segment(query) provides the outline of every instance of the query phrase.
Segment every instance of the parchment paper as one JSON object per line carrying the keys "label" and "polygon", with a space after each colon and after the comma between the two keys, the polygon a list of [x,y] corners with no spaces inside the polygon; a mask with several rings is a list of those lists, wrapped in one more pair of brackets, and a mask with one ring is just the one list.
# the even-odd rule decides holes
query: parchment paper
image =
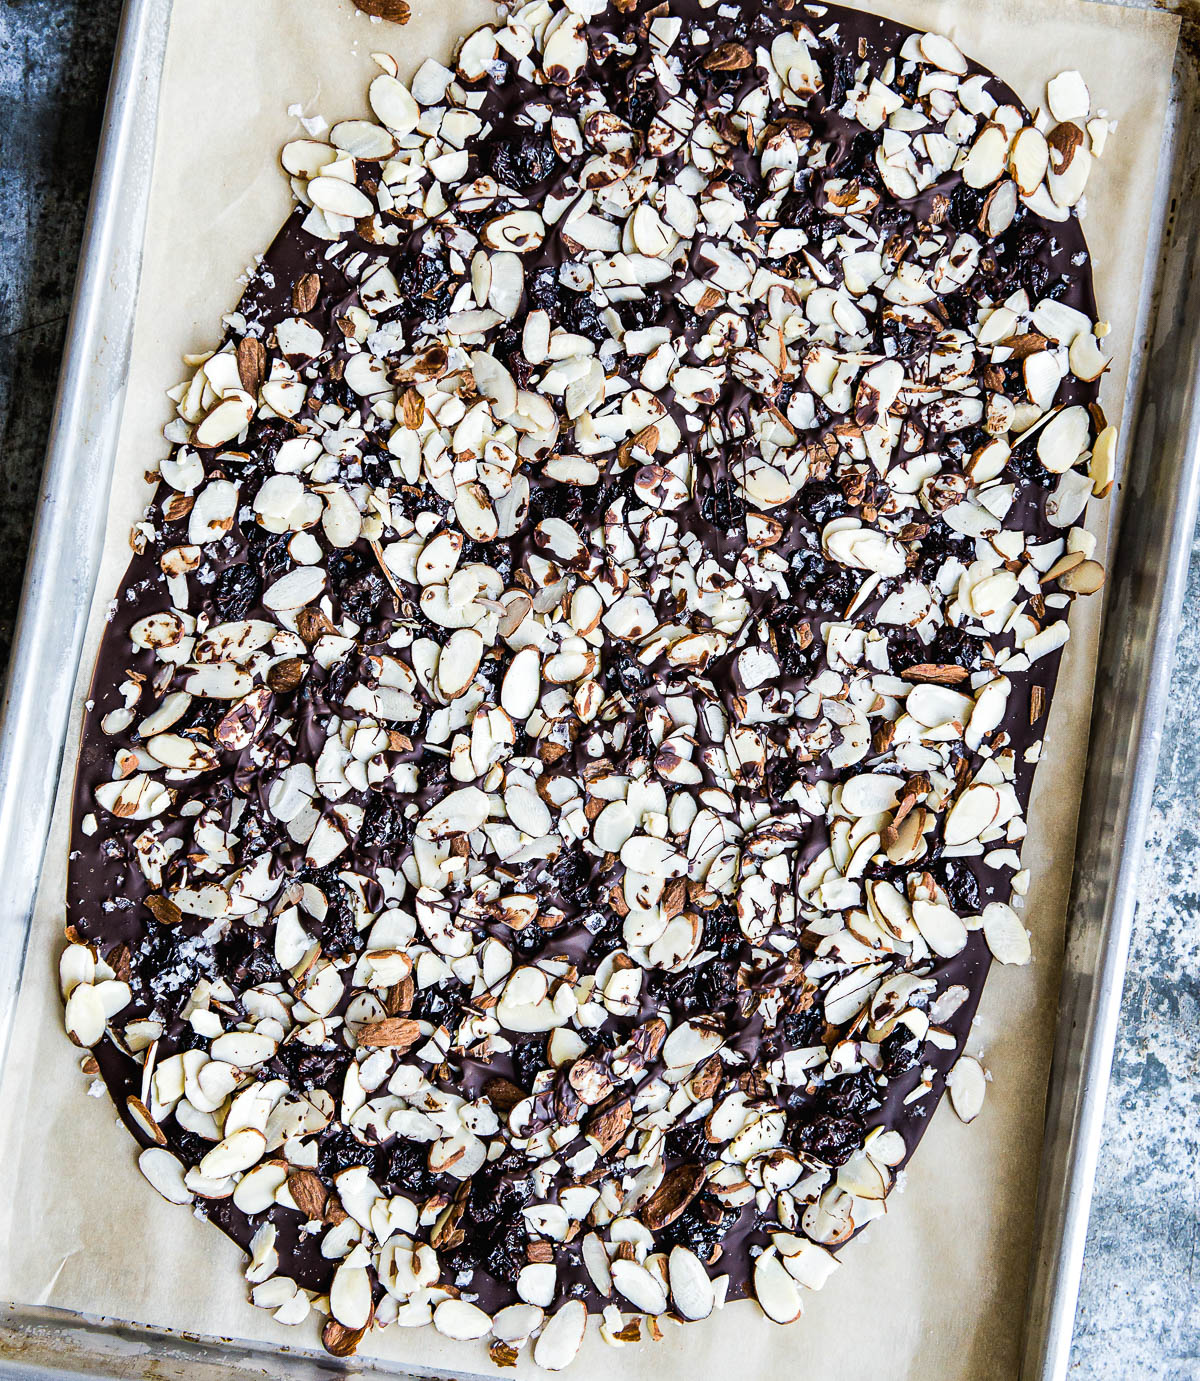
{"label": "parchment paper", "polygon": [[[967,1128],[942,1107],[887,1215],[845,1250],[842,1267],[822,1293],[808,1295],[806,1319],[786,1330],[765,1323],[754,1304],[736,1303],[702,1325],[668,1331],[665,1342],[612,1352],[592,1334],[570,1375],[582,1381],[620,1370],[635,1381],[714,1376],[955,1381],[1010,1381],[1015,1376],[1078,799],[1084,762],[1100,602],[1079,605],[1054,704],[1024,858],[1035,874],[1025,915],[1033,934],[1035,962],[1023,970],[994,968],[969,1048],[996,1074],[980,1118]],[[159,430],[171,413],[164,393],[182,374],[178,356],[219,342],[219,313],[235,305],[244,268],[269,242],[289,209],[289,188],[276,160],[281,144],[303,132],[289,105],[331,121],[364,112],[373,49],[392,51],[406,75],[428,54],[447,59],[455,36],[490,18],[488,0],[425,0],[405,28],[367,20],[345,0],[176,0],[165,78],[144,273],[105,558],[80,675],[78,701],[84,698],[106,610],[128,559],[128,532],[149,498],[145,475],[167,451]],[[288,1330],[247,1303],[242,1253],[215,1228],[160,1199],[136,1169],[134,1146],[104,1094],[87,1100],[77,1052],[64,1037],[54,969],[61,933],[72,762],[61,783],[8,1068],[0,1086],[0,1158],[6,1187],[0,1209],[0,1296],[200,1334],[301,1347],[317,1346],[316,1324]],[[1117,356],[1104,393],[1110,418],[1120,414],[1134,338],[1177,23],[1161,13],[1069,0],[872,0],[869,8],[945,34],[1012,84],[1032,109],[1044,100],[1045,80],[1067,66],[1082,70],[1098,107],[1120,121],[1089,188],[1088,238],[1094,254],[1101,314],[1111,320]],[[425,1328],[370,1335],[361,1353],[421,1371],[492,1372],[481,1344],[454,1345]],[[515,1376],[542,1375],[525,1359]],[[68,742],[78,742],[78,711]]]}

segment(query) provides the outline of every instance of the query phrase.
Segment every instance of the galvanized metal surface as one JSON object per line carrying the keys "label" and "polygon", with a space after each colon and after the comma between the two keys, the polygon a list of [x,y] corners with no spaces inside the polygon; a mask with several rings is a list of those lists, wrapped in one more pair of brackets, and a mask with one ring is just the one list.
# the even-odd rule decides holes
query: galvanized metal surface
{"label": "galvanized metal surface", "polygon": [[[1200,483],[1200,273],[1200,203],[1193,183],[1200,165],[1200,87],[1192,62],[1182,59],[1164,193],[1173,193],[1173,211],[1157,283],[1155,323],[1118,555],[1111,569],[1107,631],[1102,651],[1071,920],[1072,927],[1049,1108],[1023,1381],[1059,1381],[1067,1372],[1081,1263],[1144,834]],[[61,769],[72,684],[100,551],[104,501],[112,469],[139,272],[158,88],[171,0],[127,0],[43,489],[0,734],[0,780],[55,782]],[[169,1375],[219,1377],[262,1373],[269,1364],[265,1355],[21,1306],[0,1311],[0,1378],[58,1374],[119,1376],[143,1374],[147,1348],[153,1346],[155,1367]],[[49,789],[31,810],[27,793],[0,794],[0,859],[4,863],[9,903],[0,914],[0,1064],[6,1044],[54,792]],[[336,1363],[294,1356],[286,1363],[289,1375],[306,1378],[339,1369]]]}
{"label": "galvanized metal surface", "polygon": [[169,0],[128,0],[123,15],[56,407],[49,440],[38,519],[31,547],[9,677],[0,714],[0,782],[40,784],[41,790],[0,792],[0,855],[7,878],[0,918],[0,1060],[3,1065],[57,782],[62,763],[73,688],[102,545],[107,496],[113,469],[132,334],[153,155],[155,119],[170,8]]}

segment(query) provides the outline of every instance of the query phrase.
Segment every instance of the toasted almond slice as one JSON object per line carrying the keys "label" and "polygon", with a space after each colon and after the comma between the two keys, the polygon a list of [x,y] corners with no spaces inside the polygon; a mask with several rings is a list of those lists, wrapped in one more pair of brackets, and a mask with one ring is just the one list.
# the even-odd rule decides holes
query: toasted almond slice
{"label": "toasted almond slice", "polygon": [[352,183],[342,178],[319,175],[308,182],[307,191],[313,203],[323,211],[357,220],[370,216],[376,208],[368,197]]}
{"label": "toasted almond slice", "polygon": [[93,984],[80,982],[74,987],[66,1002],[64,1017],[67,1033],[76,1044],[85,1047],[91,1047],[99,1043],[104,1037],[107,1020],[102,999]]}
{"label": "toasted almond slice", "polygon": [[1089,476],[1092,481],[1092,491],[1094,496],[1100,498],[1106,497],[1111,490],[1115,477],[1118,430],[1115,426],[1109,424],[1100,434],[1095,441],[1089,468]]}
{"label": "toasted almond slice", "polygon": [[96,962],[94,953],[89,946],[79,943],[71,943],[66,946],[60,956],[59,965],[60,991],[64,999],[68,998],[75,988],[82,984],[92,984],[96,974]]}
{"label": "toasted almond slice", "polygon": [[676,1310],[685,1320],[694,1321],[708,1317],[714,1308],[715,1296],[712,1281],[700,1260],[692,1250],[677,1244],[671,1251],[668,1262],[668,1275],[672,1301]]}
{"label": "toasted almond slice", "polygon": [[941,957],[951,957],[961,952],[967,941],[968,935],[965,924],[950,907],[920,900],[913,902],[912,911],[913,920],[930,948]]}
{"label": "toasted almond slice", "polygon": [[970,1123],[981,1112],[986,1089],[986,1079],[982,1066],[973,1057],[963,1056],[956,1063],[947,1076],[946,1085],[955,1114],[965,1123]]}
{"label": "toasted almond slice", "polygon": [[501,1309],[492,1320],[492,1334],[502,1342],[517,1346],[523,1345],[544,1322],[544,1313],[540,1308],[526,1304],[514,1304]]}
{"label": "toasted almond slice", "polygon": [[382,73],[373,80],[369,88],[368,97],[372,109],[380,121],[395,135],[405,136],[415,129],[420,118],[420,109],[406,86],[395,77],[387,73]]}
{"label": "toasted almond slice", "polygon": [[788,1272],[806,1289],[821,1290],[840,1263],[832,1253],[820,1245],[797,1237],[794,1241],[794,1249],[785,1253],[780,1245],[783,1263]]}
{"label": "toasted almond slice", "polygon": [[799,1288],[780,1260],[774,1248],[769,1248],[756,1259],[753,1275],[753,1283],[755,1296],[763,1312],[773,1321],[780,1324],[792,1323],[803,1313],[803,1304]]}
{"label": "toasted almond slice", "polygon": [[561,1371],[574,1360],[581,1346],[586,1328],[587,1318],[586,1306],[580,1300],[568,1300],[547,1321],[534,1347],[533,1357],[535,1364],[547,1371]]}
{"label": "toasted almond slice", "polygon": [[147,1136],[159,1146],[165,1146],[167,1142],[167,1137],[142,1100],[135,1095],[129,1095],[126,1100],[126,1107],[131,1117],[141,1130]]}
{"label": "toasted almond slice", "polygon": [[340,1324],[349,1329],[364,1328],[370,1320],[373,1308],[371,1282],[364,1262],[369,1259],[361,1247],[353,1252],[340,1264],[335,1272],[329,1294],[329,1302],[332,1315]]}
{"label": "toasted almond slice", "polygon": [[993,185],[1003,175],[1009,151],[1009,136],[1000,124],[990,123],[985,125],[968,152],[962,167],[963,180],[969,187],[980,189]]}
{"label": "toasted almond slice", "polygon": [[516,1286],[518,1295],[525,1303],[542,1308],[548,1307],[553,1301],[557,1286],[557,1267],[551,1262],[533,1262],[526,1265],[519,1270]]}
{"label": "toasted almond slice", "polygon": [[284,168],[292,176],[307,179],[317,176],[322,168],[338,157],[338,151],[326,143],[309,139],[299,139],[285,145],[281,154],[281,161]]}
{"label": "toasted almond slice", "polygon": [[641,1312],[652,1315],[660,1314],[666,1310],[668,1300],[667,1289],[661,1280],[643,1265],[635,1261],[619,1257],[611,1263],[612,1280],[616,1290]]}
{"label": "toasted almond slice", "polygon": [[1049,164],[1049,147],[1044,135],[1033,126],[1022,128],[1014,140],[1009,153],[1008,165],[1009,171],[1023,196],[1032,196],[1045,178]]}
{"label": "toasted almond slice", "polygon": [[492,1328],[492,1318],[481,1308],[464,1300],[451,1298],[442,1301],[434,1310],[433,1323],[438,1332],[449,1338],[459,1341],[471,1341],[487,1336]]}
{"label": "toasted almond slice", "polygon": [[601,1295],[611,1296],[613,1284],[608,1253],[600,1236],[594,1232],[589,1232],[583,1239],[581,1249],[582,1259],[595,1288]]}
{"label": "toasted almond slice", "polygon": [[943,35],[931,31],[921,35],[918,41],[921,54],[928,62],[944,71],[960,76],[967,74],[968,66],[966,59],[955,43]]}
{"label": "toasted almond slice", "polygon": [[1028,964],[1031,957],[1031,947],[1028,933],[1016,912],[1004,902],[993,902],[983,909],[982,918],[983,932],[990,951],[1000,963],[1018,966]]}
{"label": "toasted almond slice", "polygon": [[1061,576],[1058,583],[1060,588],[1080,595],[1089,595],[1098,592],[1105,582],[1105,569],[1099,562],[1092,560],[1082,560]]}
{"label": "toasted almond slice", "polygon": [[168,1202],[179,1205],[191,1203],[193,1196],[184,1183],[184,1168],[177,1158],[168,1151],[156,1146],[143,1150],[138,1159],[139,1169],[150,1183]]}
{"label": "toasted almond slice", "polygon": [[1086,119],[1090,113],[1090,94],[1082,76],[1078,71],[1068,70],[1051,79],[1047,86],[1047,98],[1051,113],[1058,122],[1070,121],[1080,122]]}
{"label": "toasted almond slice", "polygon": [[1069,358],[1071,371],[1077,378],[1089,382],[1097,380],[1110,367],[1111,361],[1103,352],[1095,335],[1090,332],[1081,332],[1070,345]]}
{"label": "toasted almond slice", "polygon": [[1060,474],[1072,468],[1086,452],[1090,438],[1091,421],[1088,411],[1084,406],[1076,405],[1061,410],[1042,429],[1037,442],[1037,453],[1042,465],[1051,473]]}

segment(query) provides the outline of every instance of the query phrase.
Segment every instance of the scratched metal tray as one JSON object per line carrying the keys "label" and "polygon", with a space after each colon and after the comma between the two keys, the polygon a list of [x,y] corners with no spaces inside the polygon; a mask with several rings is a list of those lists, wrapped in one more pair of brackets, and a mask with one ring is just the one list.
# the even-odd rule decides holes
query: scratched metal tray
{"label": "scratched metal tray", "polygon": [[[1200,20],[1185,17],[1159,183],[1143,345],[1130,386],[1120,528],[1110,574],[1074,880],[1031,1265],[1021,1381],[1063,1381],[1067,1373],[1082,1259],[1145,832],[1200,490],[1200,63]],[[0,791],[0,873],[6,888],[0,915],[0,1068],[7,1048],[57,781],[63,765],[72,692],[98,566],[130,351],[171,0],[126,0],[74,304],[12,665],[0,714],[0,783],[38,783],[38,790]],[[53,1376],[190,1378],[217,1381],[267,1374],[303,1381],[348,1370],[370,1377],[370,1369],[329,1358],[179,1335],[17,1302],[0,1301],[0,1380]],[[1108,0],[1150,7],[1157,0]]]}

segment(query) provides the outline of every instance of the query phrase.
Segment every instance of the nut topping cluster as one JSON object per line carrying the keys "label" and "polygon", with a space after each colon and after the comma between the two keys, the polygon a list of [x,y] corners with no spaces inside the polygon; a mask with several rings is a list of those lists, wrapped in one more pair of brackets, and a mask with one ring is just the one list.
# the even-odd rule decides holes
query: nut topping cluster
{"label": "nut topping cluster", "polygon": [[949,41],[832,5],[533,0],[464,39],[453,70],[427,60],[407,86],[385,54],[368,93],[372,114],[283,149],[299,207],[253,277],[218,351],[189,360],[160,478],[101,652],[81,761],[62,979],[67,1025],[143,1146],[139,1165],[160,1194],[209,1216],[247,1249],[252,1300],[289,1324],[321,1310],[329,1351],[351,1354],[370,1327],[422,1324],[555,1371],[578,1351],[591,1310],[614,1347],[751,1294],[772,1321],[790,1322],[836,1265],[835,1249],[880,1212],[944,1087],[964,1120],[981,1111],[984,1071],[962,1051],[989,962],[1026,963],[1024,816],[1072,601],[1103,583],[1084,511],[1112,488],[1116,435],[1096,401],[1107,360],[1078,213],[1109,129],[1077,73],[1056,77],[1037,116]]}

